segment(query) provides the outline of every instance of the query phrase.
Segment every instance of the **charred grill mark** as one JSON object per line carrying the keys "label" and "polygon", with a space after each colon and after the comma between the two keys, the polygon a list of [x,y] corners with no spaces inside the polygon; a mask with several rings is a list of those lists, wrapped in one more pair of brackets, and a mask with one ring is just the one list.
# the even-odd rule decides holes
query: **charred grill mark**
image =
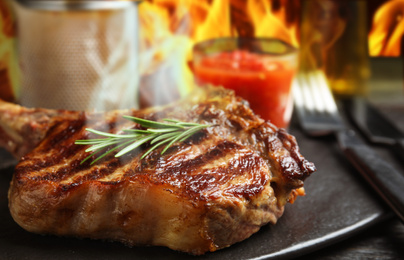
{"label": "charred grill mark", "polygon": [[[71,177],[73,177],[72,183],[80,183],[91,180],[97,180],[102,178],[108,175],[113,173],[116,169],[122,166],[121,162],[118,158],[113,158],[108,162],[100,165],[96,167],[92,167],[89,162],[82,164],[82,158],[74,160],[68,165],[60,168],[54,173],[45,175],[41,178],[54,181],[63,181]],[[76,178],[75,174],[81,173]]]}
{"label": "charred grill mark", "polygon": [[[91,124],[92,119],[88,120],[82,112],[79,118],[74,120],[67,120],[55,123],[49,130],[47,134],[47,138],[39,145],[35,151],[41,159],[32,158],[28,155],[24,160],[26,163],[19,165],[16,169],[16,174],[19,174],[44,171],[33,178],[36,180],[40,180],[61,181],[90,168],[88,163],[82,165],[81,162],[89,154],[84,152],[87,146],[77,145],[73,141],[80,139],[85,139],[86,132],[84,132],[84,128]],[[116,160],[107,164],[108,169],[105,167],[94,169],[79,180],[91,180],[100,178],[113,172],[119,165]],[[101,126],[105,126],[105,131],[111,131],[115,129],[116,125],[116,115],[108,122],[102,121]],[[65,167],[64,161],[70,162]],[[71,159],[78,155],[79,158],[72,160]],[[51,155],[49,157],[49,151],[52,151]]]}
{"label": "charred grill mark", "polygon": [[[226,191],[234,196],[247,198],[255,195],[262,191],[263,185],[267,183],[270,177],[268,173],[261,171],[266,165],[263,159],[254,152],[236,143],[223,140],[217,144],[209,151],[195,158],[186,161],[180,160],[171,160],[169,164],[162,157],[159,161],[154,171],[145,171],[136,173],[139,175],[147,174],[151,182],[161,185],[166,184],[179,188],[185,192],[189,197],[199,197],[201,200],[205,196],[215,197],[215,191],[218,191],[220,187],[231,180],[241,176],[245,178],[245,182],[234,184]],[[225,165],[216,166],[214,162],[218,160],[225,161]],[[252,179],[256,184],[251,184]]]}
{"label": "charred grill mark", "polygon": [[88,181],[101,179],[115,172],[117,168],[121,167],[122,166],[119,159],[115,158],[108,162],[108,163],[104,164],[99,167],[94,167],[90,168],[88,172],[86,174],[82,174],[75,177],[74,178],[72,182],[75,183],[82,183]]}
{"label": "charred grill mark", "polygon": [[260,193],[264,188],[270,179],[270,176],[266,166],[265,161],[261,157],[254,153],[249,152],[239,159],[230,161],[230,164],[222,171],[229,175],[233,174],[236,177],[241,176],[239,177],[245,178],[235,184],[231,184],[225,189],[223,193],[236,197],[248,199]]}
{"label": "charred grill mark", "polygon": [[65,184],[60,184],[58,188],[60,189],[57,191],[61,193],[70,192],[81,185],[87,185],[96,184],[96,185],[105,189],[117,187],[122,183],[122,181],[104,182],[103,182],[96,180],[91,181],[93,182],[88,182],[85,184],[83,183],[85,182],[79,183],[73,182]]}
{"label": "charred grill mark", "polygon": [[[61,180],[80,171],[85,170],[85,167],[81,166],[79,160],[75,160],[68,166],[57,168],[58,163],[54,161],[52,157],[45,158],[40,159],[36,158],[29,159],[27,164],[20,164],[16,167],[15,172],[17,178],[24,176],[30,179],[35,180],[45,180],[52,181],[56,182]],[[35,173],[37,175],[29,176],[30,173]],[[54,165],[54,169],[50,168]]]}
{"label": "charred grill mark", "polygon": [[[200,194],[207,193],[209,198],[217,198],[225,194],[242,198],[249,198],[257,194],[262,191],[263,187],[270,178],[267,172],[263,172],[264,161],[257,155],[251,152],[247,152],[238,158],[233,160],[228,161],[227,165],[206,170],[197,175],[186,176],[186,189],[194,194]],[[231,184],[223,190],[221,188],[224,184],[228,183],[238,178],[242,178],[241,181]]]}
{"label": "charred grill mark", "polygon": [[67,144],[72,143],[70,139],[75,136],[75,133],[83,129],[85,121],[82,113],[79,119],[73,120],[65,120],[55,125],[56,126],[50,130],[54,130],[49,132],[47,137],[41,145],[42,150],[41,148],[40,152],[54,147],[63,146]]}
{"label": "charred grill mark", "polygon": [[233,152],[237,149],[243,148],[238,144],[224,140],[220,141],[222,142],[216,144],[212,144],[212,147],[204,154],[202,154],[191,160],[186,161],[180,160],[176,160],[175,157],[171,159],[166,160],[162,157],[158,161],[155,169],[157,173],[160,173],[159,176],[164,175],[175,176],[179,176],[188,173],[190,169],[193,169],[194,171],[199,168],[225,156],[229,153]]}
{"label": "charred grill mark", "polygon": [[55,164],[50,160],[44,159],[31,158],[26,156],[21,159],[21,160],[19,164],[17,165],[15,169],[15,173],[16,177],[21,177],[31,173],[34,172],[40,171],[41,169],[46,168],[50,165]]}
{"label": "charred grill mark", "polygon": [[55,151],[51,154],[55,158],[54,162],[59,162],[61,159],[69,157],[76,154],[82,147],[75,145],[74,142],[77,139],[78,133],[82,132],[85,124],[85,119],[82,114],[79,119],[73,120],[67,120],[57,123],[48,131],[47,136],[39,145],[35,151],[36,153],[41,154],[47,154],[50,150]]}
{"label": "charred grill mark", "polygon": [[63,167],[54,172],[49,170],[48,170],[42,175],[37,176],[33,176],[32,179],[35,180],[39,181],[42,180],[58,182],[59,181],[67,176],[72,174],[71,169],[70,167],[66,168],[67,167]]}

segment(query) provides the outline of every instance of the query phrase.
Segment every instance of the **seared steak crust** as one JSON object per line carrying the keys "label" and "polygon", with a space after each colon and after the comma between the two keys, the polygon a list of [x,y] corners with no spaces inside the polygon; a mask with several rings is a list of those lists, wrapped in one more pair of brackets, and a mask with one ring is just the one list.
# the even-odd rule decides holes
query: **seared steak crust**
{"label": "seared steak crust", "polygon": [[[283,212],[284,206],[288,200],[294,200],[296,194],[295,190],[303,186],[303,180],[315,171],[315,167],[300,154],[296,140],[291,135],[256,116],[245,103],[230,92],[223,89],[214,88],[198,93],[197,98],[160,108],[102,113],[93,113],[58,111],[44,111],[49,116],[43,132],[44,136],[32,151],[23,156],[16,168],[9,192],[9,204],[12,216],[19,225],[32,232],[74,236],[121,241],[129,245],[161,245],[193,254],[199,254],[225,247],[247,238],[263,225],[276,222]],[[84,152],[87,147],[73,144],[75,140],[96,137],[85,130],[86,127],[116,133],[125,128],[141,127],[121,117],[128,115],[154,120],[169,118],[212,125],[183,142],[174,144],[164,155],[160,154],[162,148],[158,148],[140,161],[141,154],[148,149],[146,145],[120,158],[109,156],[90,167],[90,162],[80,163],[88,154]]]}

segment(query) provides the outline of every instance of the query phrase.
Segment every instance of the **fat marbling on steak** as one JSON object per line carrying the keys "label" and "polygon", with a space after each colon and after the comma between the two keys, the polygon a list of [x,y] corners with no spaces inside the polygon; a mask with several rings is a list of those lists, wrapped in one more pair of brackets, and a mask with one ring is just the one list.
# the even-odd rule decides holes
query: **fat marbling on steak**
{"label": "fat marbling on steak", "polygon": [[[305,178],[315,171],[315,166],[301,155],[294,137],[254,114],[246,102],[237,97],[230,91],[220,88],[197,89],[197,95],[167,106],[142,110],[113,111],[104,113],[24,108],[10,103],[0,102],[0,143],[16,156],[22,156],[16,167],[9,191],[9,207],[13,218],[24,229],[37,233],[120,241],[128,245],[157,245],[197,255],[229,246],[249,237],[267,223],[275,224],[284,211],[285,204],[294,200],[301,190]],[[149,145],[145,145],[119,158],[112,156],[106,157],[91,166],[89,161],[80,163],[88,154],[84,151],[88,146],[74,145],[75,140],[95,138],[94,134],[85,131],[86,127],[118,134],[125,128],[140,128],[137,124],[122,118],[123,114],[153,120],[167,118],[212,125],[184,141],[174,144],[164,155],[160,154],[162,147],[155,150],[144,158],[140,158]]]}

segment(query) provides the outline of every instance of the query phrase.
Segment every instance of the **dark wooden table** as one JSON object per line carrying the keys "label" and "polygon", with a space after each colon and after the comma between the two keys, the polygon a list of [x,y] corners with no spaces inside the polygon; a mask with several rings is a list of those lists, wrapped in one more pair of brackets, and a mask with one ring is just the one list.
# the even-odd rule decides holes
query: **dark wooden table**
{"label": "dark wooden table", "polygon": [[404,259],[404,226],[397,217],[393,217],[383,222],[378,224],[359,234],[341,242],[318,251],[300,258],[299,259],[348,259]]}

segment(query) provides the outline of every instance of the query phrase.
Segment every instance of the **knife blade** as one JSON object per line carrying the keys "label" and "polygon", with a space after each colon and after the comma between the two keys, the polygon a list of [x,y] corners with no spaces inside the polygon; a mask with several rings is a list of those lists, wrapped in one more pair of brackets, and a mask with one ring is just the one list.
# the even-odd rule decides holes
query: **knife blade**
{"label": "knife blade", "polygon": [[376,107],[372,105],[366,100],[362,98],[358,98],[348,101],[346,104],[348,107],[347,111],[350,111],[350,115],[352,119],[356,125],[359,129],[369,141],[376,144],[388,145],[392,147],[400,158],[404,158],[404,134],[395,124],[379,111]]}
{"label": "knife blade", "polygon": [[393,210],[404,224],[404,176],[391,165],[384,160],[372,149],[357,137],[355,132],[352,130],[342,130],[337,133],[337,139],[340,147],[345,154],[347,158],[356,168],[359,172],[382,198]]}

